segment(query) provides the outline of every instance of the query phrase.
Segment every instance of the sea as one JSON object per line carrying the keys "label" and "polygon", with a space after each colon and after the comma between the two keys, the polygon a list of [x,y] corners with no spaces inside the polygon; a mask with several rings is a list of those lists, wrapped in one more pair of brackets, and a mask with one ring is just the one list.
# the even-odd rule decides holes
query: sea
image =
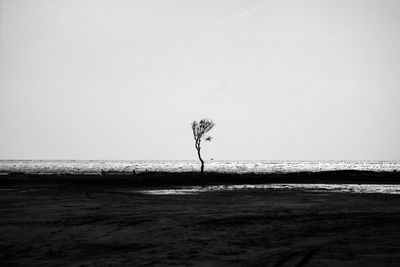
{"label": "sea", "polygon": [[[102,170],[108,172],[131,172],[135,171],[137,173],[149,171],[178,172],[192,172],[199,171],[200,165],[199,161],[189,160],[0,160],[0,173],[3,174],[14,172],[19,172],[41,174],[82,174],[101,173]],[[283,161],[245,160],[210,160],[205,163],[205,171],[227,173],[279,173],[302,172],[312,172],[342,170],[386,171],[400,171],[400,161],[349,161],[345,160],[341,161]]]}

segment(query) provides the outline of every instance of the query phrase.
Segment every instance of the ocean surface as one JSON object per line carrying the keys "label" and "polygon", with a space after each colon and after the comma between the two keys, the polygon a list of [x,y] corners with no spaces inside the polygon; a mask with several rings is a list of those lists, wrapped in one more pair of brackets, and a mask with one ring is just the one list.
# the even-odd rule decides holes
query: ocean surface
{"label": "ocean surface", "polygon": [[[100,173],[102,170],[110,172],[132,172],[133,170],[137,172],[154,171],[177,172],[189,172],[198,171],[200,166],[199,161],[159,160],[61,160],[0,160],[0,173],[20,172],[31,173],[70,173],[74,174],[91,173]],[[263,161],[259,160],[255,161],[216,161],[209,161],[205,163],[205,171],[215,172],[254,173],[276,173],[299,172],[303,171],[312,172],[338,170],[359,170],[382,171],[400,171],[400,161]]]}

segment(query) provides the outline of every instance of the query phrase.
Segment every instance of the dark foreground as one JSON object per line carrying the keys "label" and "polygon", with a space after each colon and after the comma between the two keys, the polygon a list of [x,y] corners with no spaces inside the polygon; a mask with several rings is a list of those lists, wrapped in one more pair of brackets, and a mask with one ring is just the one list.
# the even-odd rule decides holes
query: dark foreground
{"label": "dark foreground", "polygon": [[[0,266],[62,265],[77,266],[83,265],[118,266],[150,265],[251,266],[400,266],[400,195],[331,193],[314,193],[298,191],[252,190],[204,193],[196,195],[145,195],[132,192],[150,185],[125,182],[102,182],[87,180],[79,183],[74,180],[34,179],[20,177],[16,180],[3,179],[0,183]],[[378,179],[395,179],[389,175]],[[151,188],[161,188],[153,184]]]}

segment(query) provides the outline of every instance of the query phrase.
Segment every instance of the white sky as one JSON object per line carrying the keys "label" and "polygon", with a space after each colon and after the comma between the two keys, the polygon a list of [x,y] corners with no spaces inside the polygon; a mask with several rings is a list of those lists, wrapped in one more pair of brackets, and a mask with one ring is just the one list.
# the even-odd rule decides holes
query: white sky
{"label": "white sky", "polygon": [[145,0],[141,1],[59,0],[0,0],[0,159],[197,159],[190,125],[191,121],[206,117],[214,119],[217,125],[213,131],[214,141],[203,146],[204,159],[321,159],[400,159],[400,1],[396,0],[292,0],[267,1],[257,0]]}

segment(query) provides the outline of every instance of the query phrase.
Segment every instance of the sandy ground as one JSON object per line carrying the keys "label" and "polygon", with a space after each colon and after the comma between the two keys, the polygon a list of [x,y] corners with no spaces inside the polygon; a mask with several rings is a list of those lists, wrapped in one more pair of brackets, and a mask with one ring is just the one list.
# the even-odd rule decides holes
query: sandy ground
{"label": "sandy ground", "polygon": [[254,266],[400,266],[400,195],[332,193],[315,193],[295,191],[256,190],[224,192],[212,192],[195,195],[147,195],[132,193],[135,189],[125,185],[85,185],[44,183],[32,185],[0,185],[0,266],[64,265],[75,266],[100,265],[130,266],[139,265]]}

